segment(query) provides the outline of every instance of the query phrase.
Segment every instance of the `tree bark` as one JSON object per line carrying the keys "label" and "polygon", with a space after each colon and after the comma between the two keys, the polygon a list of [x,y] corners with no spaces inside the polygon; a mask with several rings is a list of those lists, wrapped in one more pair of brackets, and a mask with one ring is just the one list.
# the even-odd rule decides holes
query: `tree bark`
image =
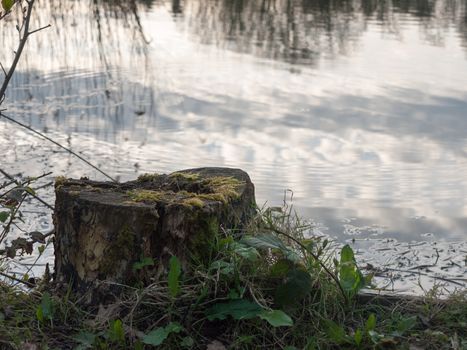
{"label": "tree bark", "polygon": [[54,217],[55,229],[55,281],[71,283],[76,290],[86,290],[97,280],[108,280],[123,284],[150,283],[157,274],[165,269],[170,256],[176,255],[186,269],[192,262],[207,259],[211,245],[220,228],[240,231],[255,213],[254,187],[247,173],[239,169],[221,168],[200,168],[184,170],[167,175],[148,174],[140,176],[137,180],[124,183],[100,182],[59,178],[56,182],[56,201]]}

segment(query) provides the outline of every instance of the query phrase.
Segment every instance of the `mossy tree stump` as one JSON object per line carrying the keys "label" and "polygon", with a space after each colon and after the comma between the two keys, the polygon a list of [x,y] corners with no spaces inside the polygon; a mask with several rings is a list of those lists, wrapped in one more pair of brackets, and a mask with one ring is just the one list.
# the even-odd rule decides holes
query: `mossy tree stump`
{"label": "mossy tree stump", "polygon": [[[129,284],[139,281],[149,282],[155,274],[165,268],[170,257],[175,254],[186,267],[192,259],[204,259],[213,236],[217,234],[220,227],[241,229],[255,212],[254,187],[247,173],[239,169],[221,168],[201,168],[180,171],[167,175],[148,174],[140,176],[138,180],[124,183],[98,182],[83,179],[79,180],[59,178],[56,182],[56,201],[54,217],[55,229],[55,278],[59,283],[72,281],[76,289],[87,289],[95,280],[106,280]],[[154,265],[139,269],[137,263],[149,259],[154,261]]]}

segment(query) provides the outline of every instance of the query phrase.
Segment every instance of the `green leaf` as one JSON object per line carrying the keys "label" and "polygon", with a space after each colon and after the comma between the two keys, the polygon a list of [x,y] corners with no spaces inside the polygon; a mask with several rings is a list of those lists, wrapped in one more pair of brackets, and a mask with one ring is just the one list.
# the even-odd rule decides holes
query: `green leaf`
{"label": "green leaf", "polygon": [[184,337],[180,343],[180,346],[187,348],[189,348],[193,347],[194,343],[194,339],[192,337],[188,336],[186,337]]}
{"label": "green leaf", "polygon": [[40,305],[36,310],[36,317],[39,322],[42,323],[44,322],[44,317],[42,309],[41,310]]}
{"label": "green leaf", "polygon": [[140,261],[134,263],[132,267],[133,270],[135,271],[140,270],[147,266],[153,266],[154,264],[154,260],[150,257],[142,257]]}
{"label": "green leaf", "polygon": [[376,327],[376,318],[375,314],[372,313],[368,318],[365,325],[365,330],[367,333],[371,331],[374,331]]}
{"label": "green leaf", "polygon": [[300,256],[292,249],[284,244],[284,243],[279,237],[270,234],[266,235],[251,236],[247,235],[242,238],[241,243],[245,244],[252,247],[260,249],[274,249],[278,250],[288,259],[294,262],[300,261]]}
{"label": "green leaf", "polygon": [[368,334],[370,338],[374,344],[379,344],[377,343],[381,342],[379,341],[385,337],[383,335],[376,332],[377,331],[370,330],[372,331],[368,331]]}
{"label": "green leaf", "polygon": [[359,290],[365,286],[365,280],[360,270],[358,269],[352,248],[348,245],[345,245],[341,251],[341,257],[339,265],[339,280],[342,287],[347,293],[351,296],[355,295]]}
{"label": "green leaf", "polygon": [[210,270],[218,270],[221,274],[228,275],[235,271],[235,267],[233,263],[232,263],[221,260],[217,260],[213,262],[210,267]]}
{"label": "green leaf", "polygon": [[178,333],[183,330],[183,328],[179,323],[175,322],[170,322],[165,328],[168,333]]}
{"label": "green leaf", "polygon": [[416,325],[417,321],[417,317],[416,316],[413,316],[409,317],[400,319],[398,323],[397,324],[395,335],[401,336],[406,332],[411,329]]}
{"label": "green leaf", "polygon": [[42,323],[46,320],[52,320],[53,318],[53,305],[52,301],[48,292],[46,292],[42,294],[41,303],[36,310],[36,316],[38,320]]}
{"label": "green leaf", "polygon": [[293,263],[286,259],[280,259],[271,266],[270,271],[270,276],[274,278],[282,278],[286,276],[293,266]]}
{"label": "green leaf", "polygon": [[261,249],[277,249],[282,251],[288,249],[282,241],[277,236],[269,235],[262,235],[254,236],[246,235],[242,238],[241,242],[249,246]]}
{"label": "green leaf", "polygon": [[343,327],[328,319],[329,320],[325,320],[326,328],[326,333],[331,341],[336,342],[334,343],[340,344],[345,343],[347,340],[347,336],[345,331]]}
{"label": "green leaf", "polygon": [[125,342],[125,335],[122,322],[119,318],[111,323],[110,328],[108,333],[109,339],[113,342],[119,343],[122,344]]}
{"label": "green leaf", "polygon": [[219,303],[214,305],[206,311],[207,318],[211,321],[215,319],[223,320],[230,316],[238,320],[247,319],[251,319],[259,315],[263,309],[257,304],[253,302],[243,299],[238,299],[223,303]]}
{"label": "green leaf", "polygon": [[172,333],[179,333],[183,329],[181,325],[175,322],[170,322],[167,326],[158,328],[145,335],[142,341],[145,344],[155,346],[161,345],[168,337]]}
{"label": "green leaf", "polygon": [[39,248],[38,249],[39,255],[42,255],[45,249],[45,245],[41,245],[37,247]]}
{"label": "green leaf", "polygon": [[170,257],[169,266],[168,283],[169,291],[170,295],[174,298],[177,296],[180,290],[180,283],[179,279],[181,274],[181,265],[179,259],[175,256]]}
{"label": "green leaf", "polygon": [[138,340],[134,343],[134,350],[144,350],[144,345],[142,341]]}
{"label": "green leaf", "polygon": [[265,320],[274,327],[287,326],[293,326],[293,321],[289,315],[288,315],[284,312],[280,310],[264,310],[258,315],[261,319]]}
{"label": "green leaf", "polygon": [[10,216],[10,212],[8,211],[4,211],[0,212],[0,222],[4,223],[9,217]]}
{"label": "green leaf", "polygon": [[96,339],[96,335],[92,333],[86,331],[82,331],[76,335],[73,339],[80,344],[84,346],[82,346],[83,349],[86,348],[92,347]]}
{"label": "green leaf", "polygon": [[310,274],[305,271],[299,269],[295,269],[290,271],[287,275],[285,282],[279,286],[276,290],[275,295],[275,302],[282,307],[287,307],[295,305],[308,295],[309,295],[312,289],[312,282]]}
{"label": "green leaf", "polygon": [[36,193],[32,188],[28,186],[29,187],[25,187],[25,191],[30,194],[34,196]]}
{"label": "green leaf", "polygon": [[2,0],[2,5],[3,9],[7,12],[10,11],[13,6],[15,2],[14,0]]}
{"label": "green leaf", "polygon": [[252,261],[256,261],[260,256],[260,255],[256,248],[248,246],[244,244],[238,242],[234,242],[231,246],[235,254],[236,254],[248,260]]}
{"label": "green leaf", "polygon": [[155,346],[161,345],[167,338],[169,334],[168,334],[163,326],[152,331],[143,338],[142,342],[145,344]]}
{"label": "green leaf", "polygon": [[354,339],[355,343],[359,348],[362,343],[363,338],[363,334],[361,330],[361,329],[357,329],[357,330],[354,335]]}

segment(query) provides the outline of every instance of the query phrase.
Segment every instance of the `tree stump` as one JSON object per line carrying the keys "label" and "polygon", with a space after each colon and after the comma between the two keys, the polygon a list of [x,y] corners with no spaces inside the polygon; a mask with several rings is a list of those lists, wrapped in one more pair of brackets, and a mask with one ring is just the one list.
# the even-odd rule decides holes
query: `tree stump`
{"label": "tree stump", "polygon": [[255,212],[254,186],[247,173],[239,169],[221,168],[201,168],[179,171],[168,175],[148,174],[140,176],[137,180],[124,183],[97,182],[86,179],[72,179],[58,178],[55,185],[56,201],[54,217],[55,231],[55,280],[59,282],[72,282],[75,290],[84,290],[97,280],[107,280],[124,284],[131,284],[137,281],[149,282],[160,269],[166,267],[169,257],[175,254],[186,268],[193,259],[203,260],[220,227],[228,229],[242,229]]}

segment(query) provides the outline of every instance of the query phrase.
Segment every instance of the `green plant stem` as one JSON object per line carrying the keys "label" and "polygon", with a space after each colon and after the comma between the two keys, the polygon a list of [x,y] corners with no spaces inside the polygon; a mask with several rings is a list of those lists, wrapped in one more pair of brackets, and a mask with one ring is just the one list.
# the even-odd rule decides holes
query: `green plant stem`
{"label": "green plant stem", "polygon": [[346,301],[348,303],[349,299],[347,294],[342,287],[337,276],[319,259],[320,258],[305,246],[298,240],[292,236],[270,225],[269,225],[268,229],[269,229],[276,233],[284,236],[291,240],[301,247],[302,251],[303,250],[312,256],[331,278],[334,280],[338,287],[342,295]]}

